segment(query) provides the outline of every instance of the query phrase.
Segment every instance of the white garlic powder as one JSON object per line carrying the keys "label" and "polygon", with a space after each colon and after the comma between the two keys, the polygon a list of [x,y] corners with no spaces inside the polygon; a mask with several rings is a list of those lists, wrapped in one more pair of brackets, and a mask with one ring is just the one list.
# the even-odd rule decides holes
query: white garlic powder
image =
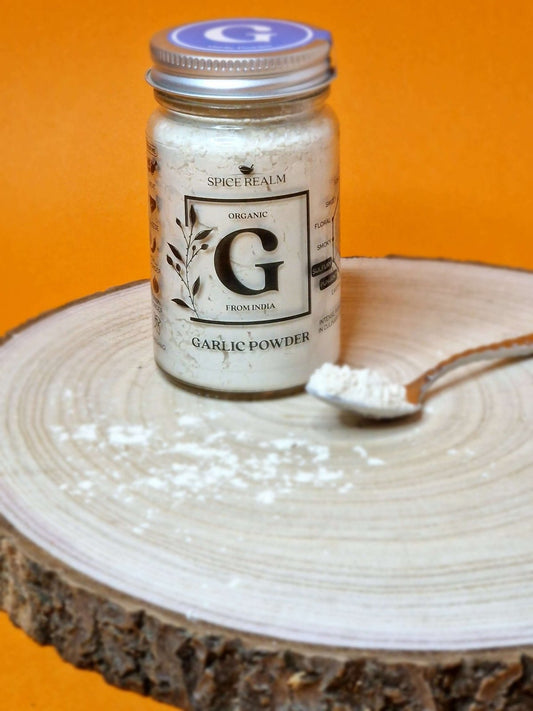
{"label": "white garlic powder", "polygon": [[327,362],[314,372],[309,380],[308,385],[309,390],[320,397],[332,397],[341,399],[347,407],[351,404],[360,406],[368,416],[382,417],[387,415],[394,416],[406,415],[416,411],[417,407],[407,400],[406,390],[404,386],[394,382],[378,371],[369,369],[354,369],[346,365],[339,366]]}

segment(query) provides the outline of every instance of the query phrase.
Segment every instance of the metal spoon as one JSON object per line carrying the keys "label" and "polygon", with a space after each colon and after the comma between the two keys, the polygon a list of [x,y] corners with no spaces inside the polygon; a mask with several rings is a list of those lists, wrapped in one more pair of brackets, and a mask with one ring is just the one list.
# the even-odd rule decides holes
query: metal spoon
{"label": "metal spoon", "polygon": [[[382,377],[374,371],[350,369],[346,366],[336,366],[326,364],[313,373],[306,387],[308,393],[341,409],[353,411],[367,418],[380,419],[391,419],[410,415],[421,410],[425,395],[430,386],[439,378],[457,367],[482,360],[514,358],[533,354],[533,333],[526,335],[462,351],[442,361],[405,385],[393,383]],[[371,384],[357,382],[359,375]]]}

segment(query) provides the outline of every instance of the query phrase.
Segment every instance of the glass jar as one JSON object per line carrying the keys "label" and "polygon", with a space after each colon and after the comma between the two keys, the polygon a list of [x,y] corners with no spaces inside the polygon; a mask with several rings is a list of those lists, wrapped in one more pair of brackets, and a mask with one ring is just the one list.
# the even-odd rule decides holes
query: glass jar
{"label": "glass jar", "polygon": [[330,34],[309,26],[276,20],[219,20],[182,26],[157,33],[150,44],[154,65],[147,76],[159,105],[149,120],[147,132],[154,347],[157,365],[176,382],[205,394],[235,397],[263,397],[301,390],[313,371],[324,363],[338,359],[340,293],[338,243],[339,162],[337,119],[325,102],[334,73],[330,61]]}

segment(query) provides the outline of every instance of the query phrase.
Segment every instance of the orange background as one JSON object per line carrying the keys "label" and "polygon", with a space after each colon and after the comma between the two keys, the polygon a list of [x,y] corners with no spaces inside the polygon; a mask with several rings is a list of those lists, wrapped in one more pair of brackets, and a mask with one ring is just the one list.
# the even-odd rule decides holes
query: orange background
{"label": "orange background", "polygon": [[[339,1],[294,1],[289,18],[328,27],[334,34],[339,75],[331,99],[340,117],[342,132],[342,254],[379,256],[392,253],[457,258],[533,268],[533,3],[529,0],[363,0],[345,5]],[[154,102],[142,75],[149,64],[148,41],[153,32],[170,25],[228,14],[285,17],[287,1],[236,0],[230,7],[207,0],[200,4],[163,1],[151,5],[134,0],[96,0],[78,5],[59,0],[25,0],[3,9],[1,55],[1,184],[0,333],[46,309],[83,295],[148,275],[148,253],[144,145],[144,124]],[[0,615],[0,676],[2,708],[8,711],[84,711],[96,708],[135,711],[163,708],[157,703],[109,688],[94,674],[77,671],[60,662],[54,650],[37,648]]]}

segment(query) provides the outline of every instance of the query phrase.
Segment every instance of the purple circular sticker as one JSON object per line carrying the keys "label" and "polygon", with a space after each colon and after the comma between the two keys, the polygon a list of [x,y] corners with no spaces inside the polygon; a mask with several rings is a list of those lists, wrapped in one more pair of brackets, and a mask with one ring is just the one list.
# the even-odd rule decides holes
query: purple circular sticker
{"label": "purple circular sticker", "polygon": [[321,39],[330,42],[330,36],[328,32],[305,25],[289,21],[262,19],[229,19],[200,22],[181,26],[170,31],[168,38],[172,44],[190,49],[228,53],[249,53],[280,51],[298,48],[316,39]]}

